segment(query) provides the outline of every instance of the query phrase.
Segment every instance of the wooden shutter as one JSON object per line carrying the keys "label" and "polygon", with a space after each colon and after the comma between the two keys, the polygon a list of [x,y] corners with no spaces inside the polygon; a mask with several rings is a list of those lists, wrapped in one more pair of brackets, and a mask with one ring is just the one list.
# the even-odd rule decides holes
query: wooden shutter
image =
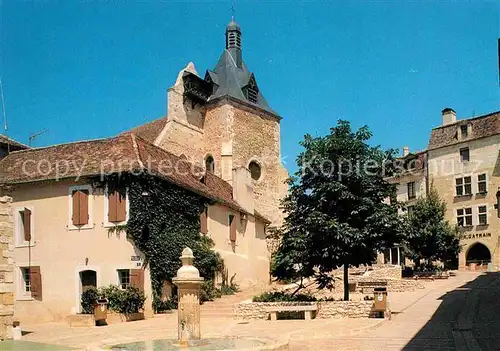
{"label": "wooden shutter", "polygon": [[72,219],[73,225],[80,225],[79,220],[79,209],[80,205],[79,204],[80,200],[79,196],[79,192],[77,190],[72,192]]}
{"label": "wooden shutter", "polygon": [[118,192],[114,191],[108,194],[108,221],[111,222],[117,222],[117,204]]}
{"label": "wooden shutter", "polygon": [[31,295],[34,299],[42,301],[42,284],[41,271],[39,266],[33,266],[31,267],[30,268],[30,273],[31,291]]}
{"label": "wooden shutter", "polygon": [[81,190],[79,191],[80,195],[80,206],[79,210],[80,216],[80,224],[83,225],[88,224],[89,216],[88,205],[88,200],[89,194],[88,190]]}
{"label": "wooden shutter", "polygon": [[72,193],[72,220],[74,225],[77,226],[88,224],[89,217],[88,206],[88,202],[89,190],[77,190]]}
{"label": "wooden shutter", "polygon": [[24,236],[24,241],[31,241],[31,211],[27,208],[26,207],[22,213],[23,218]]}
{"label": "wooden shutter", "polygon": [[209,233],[208,232],[207,213],[207,209],[208,208],[204,207],[202,212],[200,215],[200,233],[205,234]]}
{"label": "wooden shutter", "polygon": [[229,214],[230,232],[230,240],[233,244],[236,240],[236,223],[235,216],[231,214],[230,216]]}
{"label": "wooden shutter", "polygon": [[142,269],[131,269],[130,272],[130,286],[134,287],[140,290],[140,291],[144,291],[144,270]]}
{"label": "wooden shutter", "polygon": [[121,190],[123,191],[116,191],[116,220],[118,222],[122,222],[126,220],[126,190]]}
{"label": "wooden shutter", "polygon": [[108,198],[108,222],[122,222],[126,220],[126,190],[121,191],[115,190],[113,192],[109,193]]}

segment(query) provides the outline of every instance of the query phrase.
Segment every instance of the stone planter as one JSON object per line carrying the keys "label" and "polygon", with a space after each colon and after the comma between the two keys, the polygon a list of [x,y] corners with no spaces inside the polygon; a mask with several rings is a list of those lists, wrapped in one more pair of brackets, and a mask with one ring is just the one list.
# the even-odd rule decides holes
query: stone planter
{"label": "stone planter", "polygon": [[[108,325],[134,321],[141,320],[145,319],[143,312],[122,314],[113,312],[108,312],[107,317],[103,325]],[[93,314],[77,314],[75,315],[71,315],[67,317],[68,322],[71,327],[93,327],[97,324]]]}
{"label": "stone planter", "polygon": [[355,318],[369,318],[372,314],[373,301],[362,301],[331,301],[305,302],[243,302],[235,305],[235,318],[240,319],[268,319],[267,307],[278,306],[297,306],[315,304],[319,307],[316,314],[316,319]]}
{"label": "stone planter", "polygon": [[170,316],[176,312],[178,311],[175,309],[171,310],[169,310],[159,313],[155,313],[153,316],[153,318],[166,318]]}
{"label": "stone planter", "polygon": [[74,314],[76,315],[71,315],[67,317],[68,322],[70,327],[94,327],[95,325],[95,319],[93,314]]}

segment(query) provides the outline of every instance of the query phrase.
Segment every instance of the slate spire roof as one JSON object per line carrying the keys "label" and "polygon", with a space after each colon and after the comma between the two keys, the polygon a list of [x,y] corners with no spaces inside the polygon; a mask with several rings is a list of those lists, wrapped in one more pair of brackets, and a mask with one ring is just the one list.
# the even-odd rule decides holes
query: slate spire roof
{"label": "slate spire roof", "polygon": [[229,96],[242,101],[256,105],[261,108],[276,115],[277,113],[271,109],[258,87],[254,74],[250,72],[242,58],[241,35],[241,30],[238,24],[232,20],[228,25],[226,29],[226,47],[223,51],[214,69],[206,72],[205,79],[213,84],[213,92],[209,99],[209,101],[225,96]]}

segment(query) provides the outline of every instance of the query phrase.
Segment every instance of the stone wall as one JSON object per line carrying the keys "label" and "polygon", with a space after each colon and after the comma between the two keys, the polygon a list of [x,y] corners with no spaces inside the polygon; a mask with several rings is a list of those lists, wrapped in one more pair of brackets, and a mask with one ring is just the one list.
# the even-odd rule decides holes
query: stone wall
{"label": "stone wall", "polygon": [[290,306],[317,305],[318,309],[316,313],[316,318],[324,319],[335,318],[367,318],[370,316],[373,305],[373,301],[324,301],[311,303],[303,302],[243,302],[235,305],[234,317],[240,319],[268,319],[268,314],[266,311],[266,307],[275,306]]}
{"label": "stone wall", "polygon": [[13,224],[11,204],[11,198],[3,195],[0,199],[0,340],[12,339],[12,328],[14,308],[13,258]]}
{"label": "stone wall", "polygon": [[373,301],[366,301],[326,301],[318,303],[318,310],[315,318],[321,319],[338,318],[367,318],[370,316],[373,306]]}
{"label": "stone wall", "polygon": [[369,277],[373,279],[402,279],[402,267],[398,265],[390,266],[392,265],[382,265],[378,266],[373,266],[373,270],[368,270],[362,277]]}
{"label": "stone wall", "polygon": [[[388,292],[405,292],[414,291],[417,289],[421,289],[425,288],[425,284],[421,281],[410,279],[372,279],[371,277],[369,278],[360,279],[357,283],[356,290],[361,293],[370,294],[368,293],[373,293],[373,288],[377,286],[386,286]],[[369,285],[364,286],[358,283],[368,283]],[[382,284],[376,284],[378,283],[384,283]]]}

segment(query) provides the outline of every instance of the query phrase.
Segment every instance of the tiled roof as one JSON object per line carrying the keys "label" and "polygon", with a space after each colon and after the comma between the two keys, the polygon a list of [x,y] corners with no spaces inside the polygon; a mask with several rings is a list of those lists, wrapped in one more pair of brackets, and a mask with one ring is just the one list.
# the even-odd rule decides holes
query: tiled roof
{"label": "tiled roof", "polygon": [[[73,178],[79,176],[99,175],[103,166],[108,172],[111,165],[121,165],[123,171],[131,171],[134,164],[134,150],[131,140],[131,136],[125,137],[76,142],[57,145],[48,147],[27,149],[13,152],[0,161],[0,183],[19,183],[39,181],[54,179]],[[137,161],[134,166],[139,167]]]}
{"label": "tiled roof", "polygon": [[426,151],[421,151],[414,153],[410,153],[406,156],[401,158],[405,163],[408,167],[408,171],[415,172],[423,170],[425,167],[425,157]]}
{"label": "tiled roof", "polygon": [[[222,179],[210,173],[205,174],[204,182],[200,181],[204,175],[202,169],[175,155],[154,145],[132,133],[128,133],[112,138],[70,143],[41,148],[36,148],[12,152],[0,161],[0,183],[7,184],[12,184],[64,179],[82,177],[121,172],[146,172],[162,178],[181,187],[188,189],[202,196],[226,205],[235,210],[246,213],[232,197],[232,186]],[[268,222],[264,217],[253,213],[252,215],[256,216]]]}
{"label": "tiled roof", "polygon": [[136,127],[128,131],[123,133],[124,134],[128,133],[132,133],[138,136],[151,143],[154,143],[156,139],[159,135],[165,126],[167,122],[168,118],[167,117],[163,117],[147,123]]}
{"label": "tiled roof", "polygon": [[29,147],[12,139],[11,139],[4,135],[0,134],[0,143],[4,144],[8,144],[12,146],[17,150],[20,149],[25,149]]}
{"label": "tiled roof", "polygon": [[[428,149],[431,150],[456,144],[466,141],[477,139],[500,134],[500,111],[476,117],[458,121],[452,124],[435,128],[432,130],[429,142]],[[470,124],[472,125],[472,134],[467,138],[458,140],[458,131],[460,126]]]}

